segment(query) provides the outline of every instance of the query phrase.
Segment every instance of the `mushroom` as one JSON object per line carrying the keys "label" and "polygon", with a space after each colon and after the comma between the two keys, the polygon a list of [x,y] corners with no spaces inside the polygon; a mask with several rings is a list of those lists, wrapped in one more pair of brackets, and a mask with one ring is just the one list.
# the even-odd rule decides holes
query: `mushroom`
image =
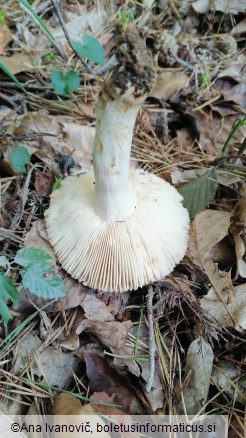
{"label": "mushroom", "polygon": [[96,131],[93,149],[93,171],[65,178],[60,188],[51,195],[50,205],[45,214],[48,236],[62,266],[71,276],[91,288],[109,292],[121,292],[138,288],[160,279],[170,273],[183,257],[187,247],[189,223],[189,214],[182,204],[182,197],[175,188],[162,179],[141,169],[129,169],[131,146],[135,121],[139,109],[146,97],[146,93],[150,90],[152,77],[152,59],[146,49],[144,40],[139,30],[132,27],[124,37],[117,51],[118,64],[102,85],[97,106]]}

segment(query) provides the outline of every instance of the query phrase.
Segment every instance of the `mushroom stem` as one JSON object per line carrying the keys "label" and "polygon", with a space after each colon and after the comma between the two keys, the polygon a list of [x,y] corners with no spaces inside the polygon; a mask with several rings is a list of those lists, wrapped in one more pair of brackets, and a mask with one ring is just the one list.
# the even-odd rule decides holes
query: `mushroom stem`
{"label": "mushroom stem", "polygon": [[129,184],[129,168],[131,147],[134,127],[138,111],[150,88],[153,74],[153,60],[146,50],[145,40],[136,27],[132,26],[127,34],[123,36],[116,53],[118,64],[113,70],[111,74],[104,82],[98,99],[97,112],[96,134],[93,149],[93,156],[95,183],[94,203],[97,214],[107,222],[123,221],[134,212],[136,205],[136,196]]}
{"label": "mushroom stem", "polygon": [[136,196],[129,184],[129,172],[130,156],[134,125],[139,108],[145,97],[143,95],[137,98],[133,97],[133,86],[122,95],[115,92],[113,96],[108,94],[107,89],[105,86],[99,98],[97,113],[96,133],[93,150],[93,156],[95,183],[95,208],[98,214],[106,221],[123,221],[136,209]]}

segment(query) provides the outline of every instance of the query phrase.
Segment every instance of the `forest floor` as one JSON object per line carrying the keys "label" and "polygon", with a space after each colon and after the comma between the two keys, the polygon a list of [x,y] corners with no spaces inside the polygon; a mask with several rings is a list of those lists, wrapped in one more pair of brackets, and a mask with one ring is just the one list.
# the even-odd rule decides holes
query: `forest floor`
{"label": "forest floor", "polygon": [[[13,415],[86,413],[151,415],[188,414],[228,414],[230,437],[243,437],[245,428],[246,379],[245,375],[246,353],[245,333],[246,325],[246,158],[246,6],[244,1],[208,0],[158,0],[100,2],[28,0],[0,0],[0,173],[1,177],[0,258],[0,412]],[[191,218],[190,242],[185,257],[170,275],[158,282],[133,292],[114,294],[91,290],[72,278],[62,269],[48,240],[44,218],[51,192],[58,189],[63,178],[92,166],[92,151],[95,129],[97,96],[104,78],[116,63],[114,54],[121,36],[134,23],[145,32],[147,49],[152,53],[155,75],[151,91],[139,113],[134,131],[131,162],[173,184],[181,193]],[[79,42],[76,49],[71,47],[74,41]]]}

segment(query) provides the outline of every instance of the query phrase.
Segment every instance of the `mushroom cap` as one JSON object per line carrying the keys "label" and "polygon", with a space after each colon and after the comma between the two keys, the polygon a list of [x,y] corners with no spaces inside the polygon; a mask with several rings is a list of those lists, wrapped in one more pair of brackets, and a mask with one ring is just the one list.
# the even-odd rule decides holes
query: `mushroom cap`
{"label": "mushroom cap", "polygon": [[96,214],[94,204],[94,176],[92,171],[76,176],[69,176],[63,182],[61,188],[56,190],[51,197],[51,204],[45,215],[48,235],[63,268],[74,278],[91,288],[109,292],[121,292],[129,290],[135,290],[154,281],[159,280],[171,272],[176,264],[184,257],[188,241],[189,217],[187,210],[182,206],[182,196],[170,184],[158,177],[142,170],[130,170],[129,183],[136,195],[137,205],[134,212],[123,222],[107,222]]}

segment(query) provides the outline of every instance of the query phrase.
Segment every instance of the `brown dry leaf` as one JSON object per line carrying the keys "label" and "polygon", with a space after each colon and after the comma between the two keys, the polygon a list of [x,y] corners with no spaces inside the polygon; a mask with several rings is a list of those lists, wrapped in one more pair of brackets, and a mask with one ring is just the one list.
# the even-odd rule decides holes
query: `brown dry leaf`
{"label": "brown dry leaf", "polygon": [[167,100],[175,93],[188,86],[189,84],[189,77],[184,74],[183,72],[179,71],[171,71],[167,70],[157,75],[155,83],[149,95],[150,97],[154,97],[160,99]]}
{"label": "brown dry leaf", "polygon": [[11,73],[15,75],[19,73],[33,70],[34,68],[31,58],[26,54],[24,53],[17,53],[13,55],[8,57],[9,56],[0,56],[0,61],[3,61],[4,63],[11,72]]}
{"label": "brown dry leaf", "polygon": [[85,312],[85,317],[90,320],[94,321],[103,322],[110,321],[114,321],[114,317],[113,316],[108,309],[105,303],[96,297],[95,292],[92,290],[88,290],[88,292],[85,297],[83,301],[82,307]]}
{"label": "brown dry leaf", "polygon": [[[138,348],[136,354],[134,350],[135,346],[133,339],[136,339],[138,330],[138,326],[136,325],[130,328],[129,332],[133,337],[131,343],[129,342],[116,350],[115,348],[111,347],[110,350],[115,355],[114,360],[115,367],[127,368],[132,375],[143,378],[139,380],[145,395],[154,413],[158,409],[162,409],[164,402],[163,388],[160,376],[162,376],[158,359],[155,360],[155,372],[151,390],[150,392],[146,393],[146,383],[149,377],[148,343],[149,332],[146,324],[142,322],[138,340]],[[169,360],[166,352],[164,350],[163,355],[166,360],[167,368],[170,361]]]}
{"label": "brown dry leaf", "polygon": [[195,216],[194,220],[195,224],[195,229],[198,249],[202,264],[213,287],[219,296],[228,289],[233,291],[230,273],[221,271],[218,268],[211,259],[210,254],[214,246],[217,244],[227,235],[230,224],[230,220],[231,214],[227,212],[216,211],[212,210],[206,210]]}
{"label": "brown dry leaf", "polygon": [[78,125],[73,123],[62,122],[62,126],[63,138],[64,140],[71,149],[73,157],[79,165],[90,164],[92,163],[93,144],[95,133],[95,129],[94,127]]}
{"label": "brown dry leaf", "polygon": [[9,29],[4,23],[0,24],[0,55],[3,53],[5,48],[12,39],[12,37],[11,33]]}
{"label": "brown dry leaf", "polygon": [[61,173],[60,169],[57,163],[57,156],[63,154],[71,154],[75,160],[77,165],[82,166],[88,166],[92,161],[92,149],[95,131],[94,127],[79,125],[74,123],[66,122],[60,117],[53,117],[41,112],[29,112],[27,115],[21,116],[17,119],[15,127],[13,131],[13,135],[20,136],[32,135],[33,138],[28,141],[28,145],[32,148],[32,152],[37,156],[53,170],[57,174]]}
{"label": "brown dry leaf", "polygon": [[109,348],[113,348],[117,350],[121,349],[125,344],[127,340],[128,335],[128,331],[132,324],[130,321],[122,322],[113,321],[109,322],[96,322],[85,319],[78,327],[76,331],[78,335],[87,329],[91,333],[95,334],[101,342],[101,343]]}
{"label": "brown dry leaf", "polygon": [[218,78],[230,78],[239,83],[245,81],[246,68],[245,64],[241,63],[234,63],[229,65],[228,66],[228,67],[219,73]]}
{"label": "brown dry leaf", "polygon": [[52,310],[55,312],[62,311],[74,308],[78,306],[82,306],[84,300],[87,294],[89,289],[81,283],[80,283],[76,280],[65,274],[64,282],[64,286],[67,292],[67,296],[63,298],[59,298],[52,306]]}
{"label": "brown dry leaf", "polygon": [[43,250],[51,255],[54,261],[56,257],[53,248],[49,243],[44,219],[40,220],[38,220],[34,222],[33,222],[31,230],[25,235],[24,244],[25,246],[32,247],[36,247]]}
{"label": "brown dry leaf", "polygon": [[[212,285],[212,287],[208,294],[201,301],[202,307],[213,317],[223,325],[228,324],[228,321],[237,323],[236,320],[231,313],[231,307],[227,304],[232,302],[235,298],[235,290],[232,284],[230,272],[223,271],[219,270],[217,265],[214,261],[214,247],[227,236],[230,223],[231,213],[211,210],[207,210],[197,215],[194,220],[191,235],[190,247],[188,253],[191,259],[193,258],[195,264],[196,264],[204,269]],[[214,311],[214,300],[217,301],[217,306],[218,306],[223,308],[223,318],[221,318],[219,313]]]}
{"label": "brown dry leaf", "polygon": [[123,406],[124,411],[127,410],[133,414],[142,414],[142,409],[134,395],[134,391],[126,377],[120,375],[115,369],[110,367],[107,361],[102,357],[94,353],[84,352],[84,357],[86,364],[86,370],[90,383],[91,392],[105,392],[112,398],[114,403],[118,404]]}
{"label": "brown dry leaf", "polygon": [[[77,350],[80,346],[80,342],[78,334],[76,332],[77,328],[81,325],[82,321],[85,319],[84,314],[84,313],[81,307],[77,307],[74,314],[73,318],[70,323],[69,328],[68,336],[60,342],[59,343],[60,346],[67,349],[68,350],[73,351]],[[64,333],[60,335],[64,335]],[[67,330],[66,333],[67,335]]]}
{"label": "brown dry leaf", "polygon": [[[219,90],[225,101],[229,102],[230,101],[234,102],[238,104],[243,108],[246,108],[246,80],[245,82],[246,67],[244,63],[233,63],[220,73],[214,87]],[[235,81],[239,83],[235,85]]]}
{"label": "brown dry leaf", "polygon": [[[83,419],[83,416],[90,415],[91,430],[96,430],[96,422],[99,422],[101,424],[105,424],[101,417],[96,414],[91,404],[82,405],[79,399],[69,394],[64,393],[57,396],[54,402],[53,409],[55,417],[55,424],[57,425],[68,424],[66,425],[72,424],[81,427],[81,423]],[[61,438],[72,437],[74,436],[74,432],[63,432],[61,431],[57,433],[57,437]],[[104,438],[110,438],[109,434],[103,431],[100,435]],[[89,432],[85,433],[81,429],[80,436],[84,436],[89,434]],[[68,420],[65,418],[60,418],[59,416],[69,416]],[[76,436],[78,434],[75,432]],[[82,419],[80,418],[82,415]]]}
{"label": "brown dry leaf", "polygon": [[246,200],[242,199],[237,202],[235,207],[233,217],[232,216],[233,222],[230,228],[230,231],[233,236],[235,245],[236,256],[237,260],[237,267],[238,273],[241,277],[246,278],[246,263],[245,259],[246,253]]}
{"label": "brown dry leaf", "polygon": [[109,403],[113,404],[113,400],[111,397],[110,398],[106,392],[102,391],[103,392],[94,392],[91,397],[92,400],[95,400],[100,403],[93,402],[93,408],[95,412],[100,414],[107,415],[120,415],[122,420],[122,415],[124,415],[127,419],[127,416],[125,416],[124,412],[112,406],[107,406],[102,403]]}
{"label": "brown dry leaf", "polygon": [[53,407],[53,411],[55,415],[83,415],[90,414],[88,415],[94,414],[94,410],[90,404],[82,405],[80,400],[77,398],[69,394],[64,393],[59,395],[58,395],[55,399]]}
{"label": "brown dry leaf", "polygon": [[35,183],[34,183],[36,191],[42,196],[49,196],[52,190],[52,188],[55,178],[52,172],[48,169],[43,173],[40,170],[36,169],[35,172]]}
{"label": "brown dry leaf", "polygon": [[219,299],[213,288],[210,289],[206,296],[201,299],[201,306],[205,312],[208,312],[210,316],[214,318],[224,327],[228,328],[233,327],[240,332],[246,329],[246,284],[244,284],[239,286],[235,286],[233,292],[227,291],[223,291],[223,300]]}

